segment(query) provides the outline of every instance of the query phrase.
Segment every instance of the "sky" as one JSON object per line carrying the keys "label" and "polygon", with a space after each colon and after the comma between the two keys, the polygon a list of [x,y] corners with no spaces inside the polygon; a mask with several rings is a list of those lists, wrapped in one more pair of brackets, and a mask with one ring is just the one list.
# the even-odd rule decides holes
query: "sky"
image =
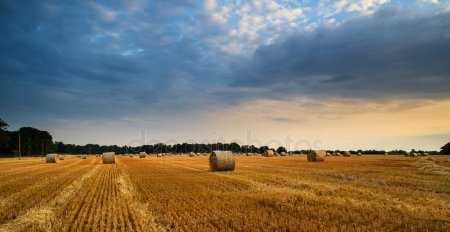
{"label": "sky", "polygon": [[1,0],[0,6],[0,117],[10,124],[9,130],[29,126],[49,131],[56,141],[79,144],[94,143],[138,146],[142,144],[196,142],[237,142],[243,144],[282,146],[292,149],[414,149],[437,150],[450,140],[450,0],[262,0],[258,1],[222,0],[173,0],[151,1],[136,0],[89,1]]}

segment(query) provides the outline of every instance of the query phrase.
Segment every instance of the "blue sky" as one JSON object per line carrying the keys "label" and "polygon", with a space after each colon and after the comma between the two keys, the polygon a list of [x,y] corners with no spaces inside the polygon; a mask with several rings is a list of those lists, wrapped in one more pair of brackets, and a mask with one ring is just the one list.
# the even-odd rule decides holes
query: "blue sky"
{"label": "blue sky", "polygon": [[260,144],[273,142],[286,145],[288,138],[308,147],[319,146],[329,148],[413,148],[436,149],[450,138],[450,126],[446,119],[450,108],[450,1],[439,0],[396,1],[392,0],[250,1],[191,1],[187,0],[145,1],[122,0],[118,1],[6,1],[0,2],[0,50],[0,92],[1,118],[10,123],[12,129],[22,126],[33,126],[50,131],[56,139],[71,143],[127,144],[154,141],[238,141],[251,144],[250,136]]}

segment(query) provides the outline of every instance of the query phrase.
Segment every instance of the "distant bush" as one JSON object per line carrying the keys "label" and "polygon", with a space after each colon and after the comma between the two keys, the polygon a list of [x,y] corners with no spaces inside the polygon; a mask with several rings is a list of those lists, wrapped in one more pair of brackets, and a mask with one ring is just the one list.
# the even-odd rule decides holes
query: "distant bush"
{"label": "distant bush", "polygon": [[442,147],[441,150],[441,154],[443,154],[450,155],[450,143],[448,143]]}
{"label": "distant bush", "polygon": [[403,150],[394,150],[387,153],[390,155],[404,155],[408,153],[409,152],[407,152]]}
{"label": "distant bush", "polygon": [[281,146],[277,148],[279,149],[276,150],[277,153],[280,153],[287,152],[286,148]]}

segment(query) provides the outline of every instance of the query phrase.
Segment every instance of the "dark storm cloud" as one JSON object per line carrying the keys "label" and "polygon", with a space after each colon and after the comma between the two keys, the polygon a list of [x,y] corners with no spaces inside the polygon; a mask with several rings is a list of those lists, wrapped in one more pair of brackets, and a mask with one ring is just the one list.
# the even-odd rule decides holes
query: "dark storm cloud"
{"label": "dark storm cloud", "polygon": [[428,16],[416,16],[403,11],[383,10],[371,16],[352,20],[335,29],[320,29],[313,33],[294,36],[269,46],[260,47],[252,57],[234,56],[217,50],[207,44],[210,40],[227,32],[226,27],[220,27],[210,22],[202,10],[202,4],[197,1],[75,1],[69,3],[58,1],[6,1],[0,1],[0,102],[8,121],[39,118],[96,118],[109,119],[142,113],[167,111],[182,112],[213,105],[218,107],[257,98],[281,98],[301,95],[325,97],[343,96],[354,97],[412,96],[426,98],[449,97],[450,49],[450,13]]}
{"label": "dark storm cloud", "polygon": [[194,2],[190,1],[156,1],[151,3],[118,1],[113,4],[104,4],[100,2],[78,1],[69,4],[51,1],[1,1],[0,6],[0,66],[0,104],[10,118],[42,115],[52,117],[118,117],[132,111],[136,113],[145,108],[151,108],[153,104],[159,104],[169,93],[175,79],[182,73],[191,81],[196,81],[205,66],[200,61],[204,49],[201,44],[194,43],[193,35],[186,34],[180,29],[192,19]]}
{"label": "dark storm cloud", "polygon": [[450,12],[431,16],[419,16],[412,13],[390,8],[381,10],[372,16],[355,19],[348,22],[335,29],[320,29],[311,34],[294,36],[282,42],[258,49],[253,58],[235,70],[236,79],[232,86],[264,88],[272,92],[275,97],[296,95],[325,96],[336,96],[366,98],[389,97],[399,96],[423,98],[450,98]]}

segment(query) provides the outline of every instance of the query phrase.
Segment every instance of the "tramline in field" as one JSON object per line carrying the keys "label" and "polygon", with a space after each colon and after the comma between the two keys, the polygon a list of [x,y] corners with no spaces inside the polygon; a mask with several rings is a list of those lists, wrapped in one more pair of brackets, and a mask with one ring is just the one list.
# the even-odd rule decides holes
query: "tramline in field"
{"label": "tramline in field", "polygon": [[[395,230],[401,228],[408,230],[444,231],[449,228],[448,215],[450,211],[450,184],[447,180],[450,176],[450,158],[443,156],[414,158],[399,156],[370,155],[345,157],[329,156],[324,163],[308,162],[305,156],[283,156],[273,157],[251,156],[234,156],[236,168],[233,172],[210,172],[210,157],[200,156],[150,156],[144,159],[137,159],[126,156],[115,157],[116,165],[104,165],[102,158],[93,155],[86,159],[67,155],[56,164],[47,164],[38,158],[14,159],[0,159],[0,231],[13,228],[25,231],[147,231],[174,230],[195,231],[264,230],[287,230],[325,228],[333,230]],[[49,218],[38,216],[47,214],[55,215]]]}

